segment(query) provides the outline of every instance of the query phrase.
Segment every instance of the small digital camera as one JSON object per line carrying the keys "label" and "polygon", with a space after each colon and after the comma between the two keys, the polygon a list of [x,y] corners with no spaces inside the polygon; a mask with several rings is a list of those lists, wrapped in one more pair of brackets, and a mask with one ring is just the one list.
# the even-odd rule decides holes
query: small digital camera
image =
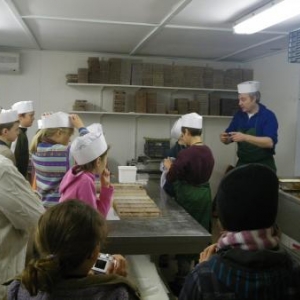
{"label": "small digital camera", "polygon": [[109,254],[107,254],[99,253],[99,255],[96,262],[92,268],[95,272],[102,273],[106,273],[109,267],[113,264],[114,264],[114,257]]}

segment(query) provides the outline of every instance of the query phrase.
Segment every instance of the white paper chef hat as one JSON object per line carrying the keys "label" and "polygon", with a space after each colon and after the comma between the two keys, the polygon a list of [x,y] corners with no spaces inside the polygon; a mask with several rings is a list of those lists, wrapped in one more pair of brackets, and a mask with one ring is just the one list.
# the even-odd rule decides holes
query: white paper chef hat
{"label": "white paper chef hat", "polygon": [[256,81],[245,81],[247,82],[243,82],[237,85],[238,91],[238,93],[253,93],[259,91],[260,87],[260,82]]}
{"label": "white paper chef hat", "polygon": [[103,132],[90,132],[82,136],[75,138],[71,145],[70,150],[71,155],[73,156],[78,165],[83,165],[92,161],[101,156],[107,149],[107,144]]}
{"label": "white paper chef hat", "polygon": [[12,105],[12,109],[17,111],[19,115],[20,114],[27,113],[35,111],[34,110],[33,105],[33,101],[19,101],[21,102],[17,102]]}
{"label": "white paper chef hat", "polygon": [[38,119],[37,121],[37,125],[38,129],[42,129],[42,119]]}
{"label": "white paper chef hat", "polygon": [[54,112],[56,113],[48,114],[43,114],[42,118],[41,119],[41,128],[39,129],[56,128],[61,128],[59,127],[68,128],[73,128],[73,126],[70,120],[69,114],[62,112]]}
{"label": "white paper chef hat", "polygon": [[171,138],[178,140],[180,137],[182,133],[181,129],[182,125],[182,121],[180,117],[174,124],[171,130]]}
{"label": "white paper chef hat", "polygon": [[94,123],[92,124],[87,127],[86,127],[89,132],[96,132],[94,133],[102,132],[103,134],[103,129],[101,124],[99,123]]}
{"label": "white paper chef hat", "polygon": [[18,121],[19,121],[18,114],[19,113],[15,110],[11,110],[13,109],[8,110],[2,109],[0,113],[0,124],[4,124],[13,122]]}
{"label": "white paper chef hat", "polygon": [[190,114],[183,115],[181,119],[182,127],[185,127],[197,129],[202,129],[203,117],[196,113],[188,113]]}

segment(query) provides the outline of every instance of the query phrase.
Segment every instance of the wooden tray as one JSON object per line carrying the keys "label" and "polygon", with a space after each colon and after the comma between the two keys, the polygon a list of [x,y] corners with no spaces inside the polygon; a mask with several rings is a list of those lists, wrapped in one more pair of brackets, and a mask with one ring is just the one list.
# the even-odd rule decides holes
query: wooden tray
{"label": "wooden tray", "polygon": [[300,179],[298,178],[295,178],[291,179],[279,179],[279,184],[281,189],[285,191],[300,191]]}
{"label": "wooden tray", "polygon": [[113,205],[116,212],[119,216],[121,218],[149,217],[156,217],[160,216],[161,212],[152,199],[148,196],[146,191],[143,185],[137,184],[124,184],[120,183],[118,184],[114,184],[114,196]]}
{"label": "wooden tray", "polygon": [[114,184],[113,185],[115,190],[144,190],[144,186],[140,184],[128,183],[116,183]]}
{"label": "wooden tray", "polygon": [[145,196],[129,195],[120,195],[115,197],[114,195],[113,206],[116,212],[120,218],[125,218],[146,217],[156,217],[160,216],[161,212],[153,200],[146,195]]}

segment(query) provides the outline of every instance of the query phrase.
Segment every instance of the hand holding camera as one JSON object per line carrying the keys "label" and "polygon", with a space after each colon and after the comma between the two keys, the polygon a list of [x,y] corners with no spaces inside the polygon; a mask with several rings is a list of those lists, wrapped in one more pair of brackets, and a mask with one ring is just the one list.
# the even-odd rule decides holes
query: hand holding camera
{"label": "hand holding camera", "polygon": [[95,273],[110,274],[118,274],[118,275],[126,277],[127,273],[127,269],[126,260],[122,255],[118,255],[118,254],[114,255],[99,253],[99,254],[98,258],[95,264],[92,268],[92,269]]}

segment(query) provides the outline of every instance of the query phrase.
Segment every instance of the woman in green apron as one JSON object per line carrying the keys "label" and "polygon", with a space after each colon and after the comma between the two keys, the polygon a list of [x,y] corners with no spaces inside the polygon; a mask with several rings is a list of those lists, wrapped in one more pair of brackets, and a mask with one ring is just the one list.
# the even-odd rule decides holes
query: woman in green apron
{"label": "woman in green apron", "polygon": [[[211,211],[212,201],[209,180],[213,170],[214,160],[211,150],[206,146],[202,144],[201,136],[202,132],[202,117],[195,113],[190,113],[181,118],[182,125],[181,129],[182,133],[182,140],[188,147],[179,152],[177,158],[173,162],[169,159],[164,159],[164,166],[168,171],[166,177],[167,182],[172,184],[175,192],[175,201],[180,205],[200,224],[208,231],[210,231],[211,223]],[[189,273],[192,261],[197,261],[199,256],[198,252],[197,254],[181,255],[176,255],[178,271],[173,282],[169,284],[172,291],[175,295],[178,295],[185,279],[185,276]]]}
{"label": "woman in green apron", "polygon": [[166,176],[167,183],[172,183],[175,191],[175,200],[193,217],[206,229],[210,231],[211,211],[211,204],[212,202],[209,181],[214,165],[214,159],[211,150],[206,146],[202,144],[201,136],[202,130],[202,117],[195,113],[193,113],[182,116],[182,125],[183,141],[189,147],[180,151],[175,161],[173,162],[169,159],[164,159],[164,165],[168,172]]}
{"label": "woman in green apron", "polygon": [[275,146],[278,140],[278,123],[275,114],[260,103],[260,93],[259,91],[260,83],[256,81],[249,81],[238,84],[239,102],[240,110],[235,114],[228,128],[220,135],[220,139],[224,144],[228,144],[232,142],[237,142],[237,153],[238,159],[237,166],[253,163],[259,163],[268,166],[276,172],[276,167],[274,159],[275,150]]}

